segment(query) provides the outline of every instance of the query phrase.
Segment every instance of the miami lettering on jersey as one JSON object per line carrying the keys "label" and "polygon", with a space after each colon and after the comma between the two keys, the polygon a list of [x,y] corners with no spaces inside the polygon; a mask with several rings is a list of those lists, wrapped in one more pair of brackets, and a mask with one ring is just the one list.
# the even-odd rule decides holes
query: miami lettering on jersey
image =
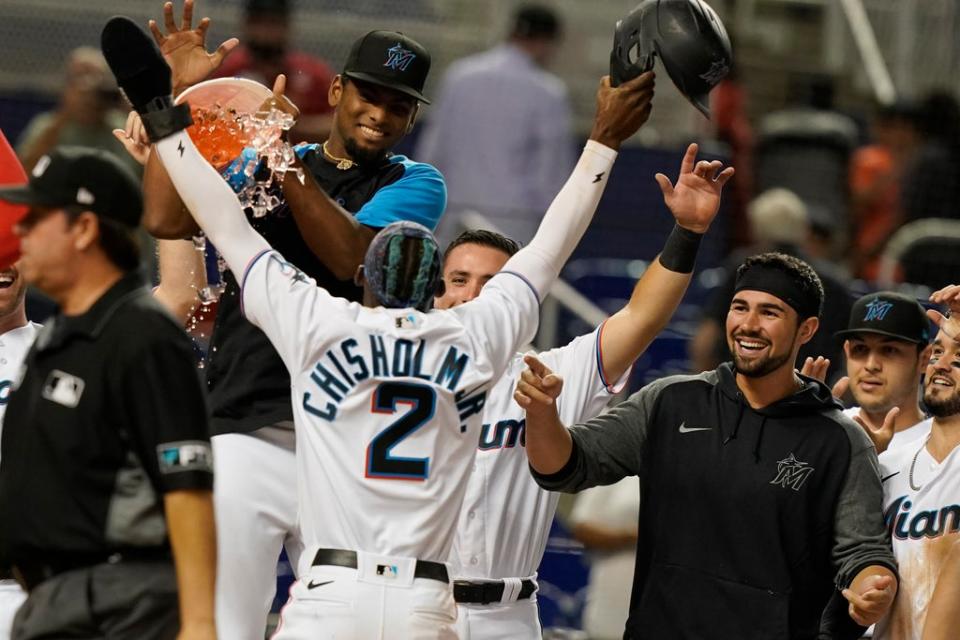
{"label": "miami lettering on jersey", "polygon": [[926,538],[933,538],[960,531],[960,504],[948,504],[937,510],[927,510],[911,513],[912,503],[905,494],[894,500],[884,512],[884,521],[892,537],[902,540],[910,539],[915,540]]}
{"label": "miami lettering on jersey", "polygon": [[483,423],[479,444],[479,450],[485,451],[515,447],[519,443],[520,447],[525,447],[525,419],[516,420],[512,419],[506,419],[492,423]]}
{"label": "miami lettering on jersey", "polygon": [[[302,407],[310,414],[328,421],[334,420],[337,415],[337,406],[351,389],[361,382],[370,378],[381,380],[386,378],[419,379],[445,388],[454,393],[462,424],[471,416],[481,412],[486,398],[486,391],[478,393],[457,388],[463,374],[470,362],[469,354],[461,353],[455,346],[445,345],[446,351],[439,361],[439,367],[434,371],[425,370],[425,354],[430,347],[425,339],[411,340],[369,333],[366,345],[354,338],[346,339],[327,351],[310,371],[311,391],[303,391]],[[314,397],[322,392],[323,398]]]}

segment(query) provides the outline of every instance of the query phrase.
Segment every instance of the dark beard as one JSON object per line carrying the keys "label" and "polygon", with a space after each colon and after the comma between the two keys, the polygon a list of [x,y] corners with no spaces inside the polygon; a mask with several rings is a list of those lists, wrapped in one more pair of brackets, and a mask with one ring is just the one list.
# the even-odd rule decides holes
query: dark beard
{"label": "dark beard", "polygon": [[951,396],[943,400],[930,398],[928,393],[924,393],[924,404],[929,413],[935,417],[940,418],[947,418],[955,415],[960,414],[960,394],[955,391]]}
{"label": "dark beard", "polygon": [[791,354],[773,355],[762,360],[757,361],[753,361],[749,367],[745,366],[738,358],[736,354],[731,352],[735,371],[747,377],[755,378],[759,378],[769,374],[778,369],[789,361]]}
{"label": "dark beard", "polygon": [[374,151],[372,150],[361,149],[353,138],[347,138],[344,143],[344,147],[347,153],[354,162],[361,168],[371,168],[379,166],[383,162],[387,155],[388,151],[384,149]]}

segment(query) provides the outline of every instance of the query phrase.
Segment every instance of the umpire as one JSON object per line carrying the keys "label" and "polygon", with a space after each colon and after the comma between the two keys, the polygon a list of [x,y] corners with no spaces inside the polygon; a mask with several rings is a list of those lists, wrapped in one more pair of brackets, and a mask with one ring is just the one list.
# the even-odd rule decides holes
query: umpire
{"label": "umpire", "polygon": [[61,311],[39,333],[7,409],[1,445],[4,454],[0,468],[0,555],[30,594],[14,620],[13,639],[55,638],[170,639],[178,636],[214,640],[213,599],[216,551],[211,494],[213,476],[206,407],[189,340],[175,322],[155,303],[136,270],[140,256],[132,233],[140,222],[142,201],[137,180],[110,154],[90,149],[64,147],[40,159],[27,186],[0,189],[0,199],[30,206],[27,215],[14,228],[22,243],[21,274],[57,302]]}

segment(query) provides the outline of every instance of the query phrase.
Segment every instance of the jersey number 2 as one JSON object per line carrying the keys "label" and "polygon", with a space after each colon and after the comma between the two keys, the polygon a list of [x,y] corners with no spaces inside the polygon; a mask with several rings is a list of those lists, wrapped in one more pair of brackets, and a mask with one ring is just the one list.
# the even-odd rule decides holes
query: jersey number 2
{"label": "jersey number 2", "polygon": [[366,477],[374,478],[421,481],[427,479],[429,472],[429,458],[408,458],[391,455],[391,449],[421,427],[434,416],[436,401],[436,393],[431,387],[412,383],[394,382],[386,382],[380,384],[373,393],[371,408],[374,413],[397,413],[397,404],[410,404],[410,409],[372,439],[368,446],[366,460]]}

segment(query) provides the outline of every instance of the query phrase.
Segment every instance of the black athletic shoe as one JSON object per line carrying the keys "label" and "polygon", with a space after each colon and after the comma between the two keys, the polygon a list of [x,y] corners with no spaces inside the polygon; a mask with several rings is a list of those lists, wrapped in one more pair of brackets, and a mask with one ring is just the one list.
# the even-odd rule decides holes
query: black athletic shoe
{"label": "black athletic shoe", "polygon": [[148,135],[153,142],[173,134],[192,124],[187,103],[175,106],[171,94],[171,71],[151,37],[126,16],[115,16],[108,21],[101,34],[101,49],[120,87],[142,119]]}

